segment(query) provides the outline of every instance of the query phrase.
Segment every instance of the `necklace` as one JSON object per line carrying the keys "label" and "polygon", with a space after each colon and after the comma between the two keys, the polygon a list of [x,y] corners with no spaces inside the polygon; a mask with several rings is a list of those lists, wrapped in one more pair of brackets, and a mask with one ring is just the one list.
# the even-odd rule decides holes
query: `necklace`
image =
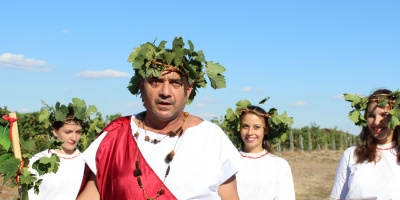
{"label": "necklace", "polygon": [[[169,173],[170,169],[170,165],[169,163],[172,161],[175,154],[174,150],[179,139],[183,134],[183,128],[182,128],[189,114],[188,112],[184,112],[184,118],[182,123],[180,127],[175,131],[170,131],[165,137],[160,140],[150,140],[150,137],[145,134],[145,141],[151,141],[151,142],[156,144],[166,137],[167,136],[173,137],[177,135],[178,133],[178,137],[172,150],[166,157],[165,160],[168,164],[168,165],[162,184],[155,197],[148,197],[148,195],[147,195],[144,187],[141,180],[142,172],[140,168],[138,152],[139,152],[138,147],[138,141],[139,133],[137,132],[133,135],[136,137],[136,141],[137,141],[135,166],[136,168],[133,173],[133,174],[137,179],[138,184],[140,188],[142,188],[144,195],[146,198],[146,200],[154,200],[161,195],[164,194],[164,189],[165,181]],[[144,121],[144,116],[142,120],[144,132],[146,133]],[[139,124],[140,126],[140,122],[139,120]]]}
{"label": "necklace", "polygon": [[158,144],[160,142],[165,138],[168,136],[172,138],[173,137],[174,137],[180,132],[181,132],[186,119],[189,114],[186,112],[185,111],[183,121],[181,125],[178,129],[174,131],[170,131],[164,136],[160,139],[151,139],[150,136],[147,135],[147,130],[145,129],[145,125],[146,126],[144,121],[145,113],[142,114],[142,120],[138,122],[140,127],[140,123],[143,123],[143,128],[145,132],[145,141],[146,141],[150,142],[154,144]]}

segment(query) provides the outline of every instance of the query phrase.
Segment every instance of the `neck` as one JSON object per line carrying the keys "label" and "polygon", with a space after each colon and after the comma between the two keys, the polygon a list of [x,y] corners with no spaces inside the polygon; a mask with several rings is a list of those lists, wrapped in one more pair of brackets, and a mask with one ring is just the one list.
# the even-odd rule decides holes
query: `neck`
{"label": "neck", "polygon": [[143,119],[147,129],[153,132],[165,135],[172,130],[176,130],[177,129],[182,125],[184,117],[184,113],[182,112],[178,114],[176,115],[178,116],[171,118],[173,119],[160,119],[160,118],[156,116],[152,116],[150,113],[146,111],[144,119]]}
{"label": "neck", "polygon": [[263,146],[260,146],[255,148],[249,149],[251,148],[246,148],[246,145],[243,149],[243,152],[248,153],[259,153],[264,151],[265,150],[261,147]]}
{"label": "neck", "polygon": [[74,153],[75,153],[76,149],[70,150],[60,149],[62,150],[58,149],[55,149],[55,152],[66,155],[70,155]]}

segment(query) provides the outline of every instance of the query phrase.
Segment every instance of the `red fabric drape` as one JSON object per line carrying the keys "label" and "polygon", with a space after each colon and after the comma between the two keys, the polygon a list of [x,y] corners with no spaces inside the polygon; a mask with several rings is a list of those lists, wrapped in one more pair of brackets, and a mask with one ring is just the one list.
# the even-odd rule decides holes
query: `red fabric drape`
{"label": "red fabric drape", "polygon": [[[123,117],[116,120],[103,130],[108,132],[106,136],[101,143],[96,156],[97,176],[96,174],[97,183],[101,199],[145,199],[143,191],[138,185],[137,178],[133,176],[133,171],[135,170],[136,148],[136,142],[131,132],[130,117]],[[150,197],[155,197],[161,186],[162,182],[148,164],[142,155],[139,149],[139,161],[142,172],[142,183],[149,198]],[[169,190],[165,185],[164,187],[164,194],[158,197],[157,200],[168,199],[177,199]]]}

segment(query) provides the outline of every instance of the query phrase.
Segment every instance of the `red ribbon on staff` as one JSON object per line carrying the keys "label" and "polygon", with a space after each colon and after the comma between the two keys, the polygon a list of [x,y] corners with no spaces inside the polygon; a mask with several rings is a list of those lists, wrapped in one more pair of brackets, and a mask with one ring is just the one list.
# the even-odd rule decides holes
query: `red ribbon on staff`
{"label": "red ribbon on staff", "polygon": [[[3,119],[9,121],[10,123],[10,129],[9,134],[11,142],[12,140],[12,132],[13,122],[17,121],[19,119],[17,118],[13,118],[6,116],[8,115],[3,115]],[[21,173],[21,169],[22,169],[24,165],[24,161],[22,158],[21,166],[19,171],[16,177],[16,182],[19,183],[19,176]]]}
{"label": "red ribbon on staff", "polygon": [[13,118],[6,116],[8,115],[3,115],[3,119],[9,121],[10,123],[10,129],[9,134],[11,142],[12,140],[12,132],[13,122],[17,121],[19,119],[17,118]]}

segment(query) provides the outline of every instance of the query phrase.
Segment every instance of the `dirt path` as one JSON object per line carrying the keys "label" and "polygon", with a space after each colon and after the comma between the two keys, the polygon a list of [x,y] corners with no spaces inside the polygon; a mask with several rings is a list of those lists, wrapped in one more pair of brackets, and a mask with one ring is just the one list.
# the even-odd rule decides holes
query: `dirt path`
{"label": "dirt path", "polygon": [[336,169],[343,151],[314,151],[312,152],[303,152],[305,153],[293,152],[294,153],[288,152],[282,153],[281,157],[285,158],[287,160],[291,167],[294,181],[296,197],[297,200],[329,200],[329,196],[333,185]]}
{"label": "dirt path", "polygon": [[[329,200],[329,197],[332,187],[337,166],[343,151],[315,151],[313,152],[306,152],[302,153],[296,152],[286,152],[279,155],[287,160],[291,167],[295,186],[296,200]],[[10,188],[5,184],[2,188],[2,181],[3,177],[0,177],[0,199],[5,200],[12,200],[17,191],[16,187]]]}

